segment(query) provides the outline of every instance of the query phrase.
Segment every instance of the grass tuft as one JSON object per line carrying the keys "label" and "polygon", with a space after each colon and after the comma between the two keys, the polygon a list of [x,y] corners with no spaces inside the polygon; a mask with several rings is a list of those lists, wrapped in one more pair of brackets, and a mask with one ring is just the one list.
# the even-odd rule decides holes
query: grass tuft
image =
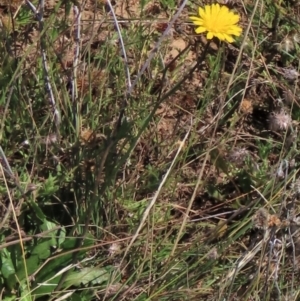
{"label": "grass tuft", "polygon": [[299,104],[299,10],[295,2],[247,1],[227,1],[223,3],[239,15],[243,33],[233,44],[206,39],[206,34],[196,35],[188,17],[209,2],[146,1],[59,1],[10,1],[0,0],[0,163],[0,300],[260,300],[299,300],[299,236],[299,154],[298,150]]}

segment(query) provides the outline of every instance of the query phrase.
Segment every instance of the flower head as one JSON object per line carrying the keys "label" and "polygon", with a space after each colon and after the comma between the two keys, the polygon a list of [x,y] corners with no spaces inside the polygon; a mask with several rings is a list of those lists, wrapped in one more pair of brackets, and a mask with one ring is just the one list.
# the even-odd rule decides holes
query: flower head
{"label": "flower head", "polygon": [[253,226],[255,228],[262,229],[266,229],[268,226],[268,220],[270,216],[267,210],[263,208],[259,208],[252,218]]}
{"label": "flower head", "polygon": [[300,74],[299,73],[296,69],[292,68],[284,68],[283,71],[283,75],[285,79],[289,80],[294,81],[298,78]]}
{"label": "flower head", "polygon": [[292,123],[292,119],[290,115],[283,109],[282,109],[278,112],[271,112],[269,115],[269,129],[272,131],[283,131],[287,130],[291,127]]}
{"label": "flower head", "polygon": [[299,178],[291,184],[292,192],[293,192],[295,196],[299,197],[300,195],[300,180]]}
{"label": "flower head", "polygon": [[198,10],[199,17],[194,16],[190,17],[194,24],[194,25],[198,26],[195,30],[197,34],[207,32],[207,39],[211,39],[214,37],[216,37],[223,41],[227,41],[231,44],[234,40],[232,35],[236,36],[240,36],[242,32],[242,28],[236,24],[239,22],[239,16],[231,11],[225,6],[221,6],[217,3],[218,4],[207,5],[203,8],[199,8],[199,12]]}

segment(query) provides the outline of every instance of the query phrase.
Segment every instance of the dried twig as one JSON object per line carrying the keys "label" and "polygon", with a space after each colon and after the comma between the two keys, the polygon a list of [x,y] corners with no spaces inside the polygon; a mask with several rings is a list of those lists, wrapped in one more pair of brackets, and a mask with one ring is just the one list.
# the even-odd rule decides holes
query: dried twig
{"label": "dried twig", "polygon": [[35,15],[37,20],[38,20],[40,35],[41,35],[40,45],[42,57],[42,60],[44,71],[46,86],[48,92],[49,98],[50,103],[53,109],[53,113],[56,126],[58,130],[61,120],[60,114],[57,108],[51,83],[50,78],[45,46],[43,35],[44,21],[43,17],[44,9],[44,0],[40,0],[39,3],[39,10],[37,10],[35,6],[28,0],[25,0],[27,4]]}
{"label": "dried twig", "polygon": [[24,191],[21,186],[18,179],[14,174],[12,170],[5,154],[1,146],[0,147],[0,165],[1,165],[3,170],[6,174],[14,183],[21,193],[23,196],[24,192]]}
{"label": "dried twig", "polygon": [[79,59],[80,52],[80,48],[81,24],[81,12],[77,5],[73,5],[73,11],[75,18],[75,39],[74,37],[75,42],[74,59],[73,64],[73,68],[72,87],[72,94],[71,96],[73,104],[78,97],[77,82],[77,71]]}
{"label": "dried twig", "polygon": [[123,259],[125,258],[129,250],[137,238],[140,232],[143,227],[145,222],[148,217],[151,210],[161,192],[163,187],[167,180],[173,167],[176,162],[177,158],[185,144],[191,130],[193,123],[192,119],[191,121],[191,125],[184,138],[181,142],[176,154],[168,170],[164,176],[154,196],[144,212],[140,223],[128,246],[127,247],[123,257]]}
{"label": "dried twig", "polygon": [[148,67],[158,50],[161,44],[166,37],[169,33],[172,27],[180,15],[185,6],[188,0],[184,0],[176,13],[170,21],[168,25],[168,26],[151,51],[148,58],[137,75],[134,81],[127,91],[127,94],[131,94],[134,88],[142,75]]}
{"label": "dried twig", "polygon": [[110,0],[107,0],[107,4],[109,5],[114,21],[118,34],[120,43],[123,56],[125,63],[125,69],[127,77],[128,85],[128,90],[130,90],[132,85],[131,82],[130,73],[128,65],[128,61],[124,44],[121,32],[119,25],[119,21],[118,21],[111,3]]}

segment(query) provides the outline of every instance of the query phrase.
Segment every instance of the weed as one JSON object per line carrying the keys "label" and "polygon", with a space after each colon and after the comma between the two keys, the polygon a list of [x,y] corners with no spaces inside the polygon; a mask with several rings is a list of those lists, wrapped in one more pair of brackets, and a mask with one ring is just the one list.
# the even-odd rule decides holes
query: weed
{"label": "weed", "polygon": [[0,278],[1,300],[276,300],[298,300],[299,215],[298,116],[299,40],[298,7],[287,2],[257,1],[224,1],[239,17],[243,32],[232,45],[214,38],[208,41],[206,35],[196,35],[188,16],[196,15],[199,4],[173,1],[4,1],[0,1],[0,85],[0,139],[0,215]]}

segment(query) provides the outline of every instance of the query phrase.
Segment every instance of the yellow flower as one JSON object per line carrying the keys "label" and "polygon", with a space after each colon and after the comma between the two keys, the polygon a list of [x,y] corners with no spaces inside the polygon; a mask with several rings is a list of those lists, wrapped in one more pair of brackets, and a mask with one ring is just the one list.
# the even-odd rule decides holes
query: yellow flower
{"label": "yellow flower", "polygon": [[239,16],[231,11],[229,11],[228,7],[217,4],[210,5],[205,5],[204,9],[199,7],[199,17],[194,16],[190,17],[194,24],[194,25],[198,26],[195,30],[196,33],[202,33],[207,31],[207,39],[211,39],[214,37],[216,37],[223,41],[227,41],[231,44],[234,40],[232,35],[236,36],[240,36],[242,32],[242,28],[237,24],[239,20]]}

